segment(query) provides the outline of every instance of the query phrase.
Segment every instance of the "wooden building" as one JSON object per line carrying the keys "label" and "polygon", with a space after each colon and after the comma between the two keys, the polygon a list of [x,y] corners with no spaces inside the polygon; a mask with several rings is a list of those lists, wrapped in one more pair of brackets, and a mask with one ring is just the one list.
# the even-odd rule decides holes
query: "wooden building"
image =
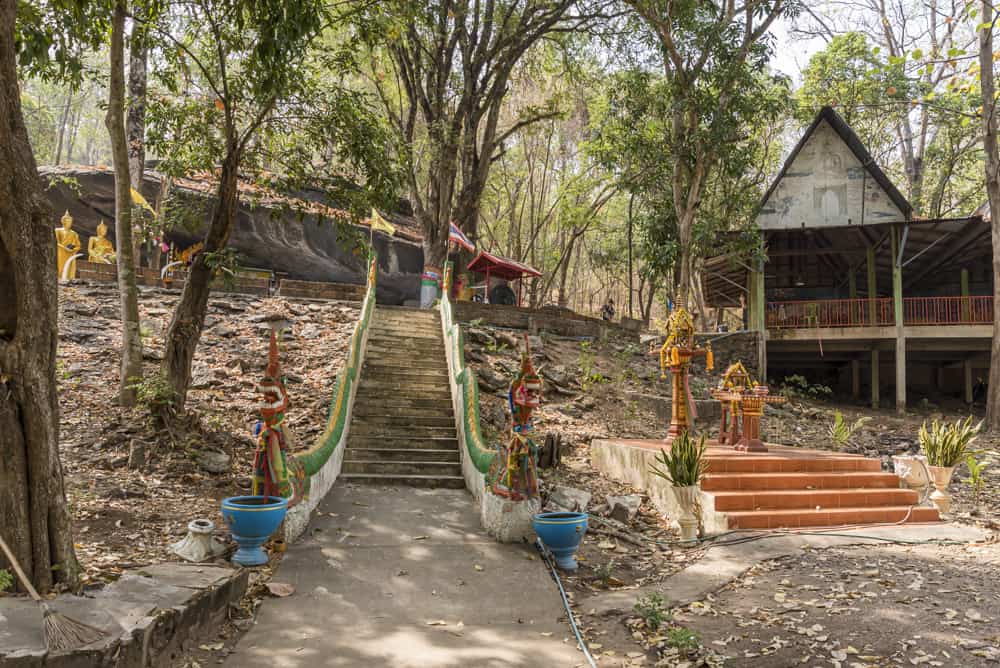
{"label": "wooden building", "polygon": [[707,259],[703,276],[706,299],[711,306],[738,306],[741,293],[747,298],[749,328],[763,332],[759,363],[772,379],[799,373],[825,384],[837,384],[859,398],[865,385],[873,406],[878,406],[884,391],[892,389],[898,409],[906,406],[907,387],[925,394],[953,394],[971,402],[976,378],[987,376],[993,321],[990,225],[979,210],[967,218],[927,220],[914,217],[911,205],[879,167],[854,132],[832,108],[823,108],[795,147],[761,202],[756,221],[767,260],[756,265],[727,256]]}

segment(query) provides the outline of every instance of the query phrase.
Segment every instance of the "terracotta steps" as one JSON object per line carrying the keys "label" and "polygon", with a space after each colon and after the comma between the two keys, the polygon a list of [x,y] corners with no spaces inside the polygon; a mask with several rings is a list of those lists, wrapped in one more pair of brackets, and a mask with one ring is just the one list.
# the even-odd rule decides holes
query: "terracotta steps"
{"label": "terracotta steps", "polygon": [[917,504],[919,500],[918,494],[913,490],[897,488],[889,489],[877,489],[859,488],[854,489],[804,490],[770,491],[731,491],[714,493],[715,509],[721,511],[742,511],[786,509],[833,509],[845,507],[906,506]]}
{"label": "terracotta steps", "polygon": [[707,474],[702,481],[702,491],[755,490],[766,491],[803,489],[825,490],[851,488],[899,488],[899,478],[892,473],[870,472],[862,472],[742,473]]}
{"label": "terracotta steps", "polygon": [[845,525],[909,522],[935,522],[941,520],[935,508],[919,506],[878,506],[876,507],[850,507],[830,509],[798,509],[755,511],[737,511],[727,513],[730,529],[764,529],[797,528]]}

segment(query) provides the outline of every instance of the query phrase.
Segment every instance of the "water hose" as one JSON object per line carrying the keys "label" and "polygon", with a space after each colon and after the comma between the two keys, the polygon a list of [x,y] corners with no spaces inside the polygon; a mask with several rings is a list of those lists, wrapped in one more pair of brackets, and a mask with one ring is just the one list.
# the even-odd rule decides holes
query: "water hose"
{"label": "water hose", "polygon": [[558,587],[567,616],[579,647],[591,668],[597,668],[597,664],[590,653],[586,644],[577,626],[575,617],[570,607],[569,601],[557,571],[553,563],[548,550],[544,545],[540,538],[536,538],[535,545],[545,563],[548,567]]}

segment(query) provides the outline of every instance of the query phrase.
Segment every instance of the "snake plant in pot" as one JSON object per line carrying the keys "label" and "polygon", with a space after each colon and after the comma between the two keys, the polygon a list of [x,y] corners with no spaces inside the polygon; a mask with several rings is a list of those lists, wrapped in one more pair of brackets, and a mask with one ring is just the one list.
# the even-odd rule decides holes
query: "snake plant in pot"
{"label": "snake plant in pot", "polygon": [[668,450],[661,450],[650,470],[653,474],[668,481],[681,512],[678,522],[681,528],[681,539],[685,542],[693,542],[698,538],[699,518],[700,482],[707,468],[706,452],[708,448],[703,435],[697,442],[686,429],[672,441]]}
{"label": "snake plant in pot", "polygon": [[969,447],[977,436],[982,426],[982,421],[973,425],[971,416],[963,420],[959,419],[953,424],[934,420],[929,430],[925,421],[918,434],[919,443],[927,458],[928,467],[935,489],[930,498],[940,512],[948,512],[950,508],[950,496],[948,488],[955,467],[965,459],[970,452]]}

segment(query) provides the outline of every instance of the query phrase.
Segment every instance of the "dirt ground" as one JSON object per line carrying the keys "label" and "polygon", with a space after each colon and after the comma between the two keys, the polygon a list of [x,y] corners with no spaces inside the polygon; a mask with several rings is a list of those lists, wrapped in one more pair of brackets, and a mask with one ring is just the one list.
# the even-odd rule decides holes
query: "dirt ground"
{"label": "dirt ground", "polygon": [[[198,517],[214,520],[221,536],[220,499],[250,490],[249,474],[255,445],[250,437],[258,399],[254,389],[266,363],[269,331],[262,317],[273,310],[286,313],[292,321],[292,333],[283,343],[282,360],[292,404],[290,420],[297,447],[307,447],[323,428],[335,378],[346,356],[347,345],[358,315],[358,306],[350,303],[315,303],[234,295],[213,296],[193,368],[193,381],[187,404],[188,415],[171,432],[156,424],[145,407],[125,411],[116,402],[119,339],[118,298],[114,285],[76,285],[60,287],[60,336],[57,367],[60,405],[61,449],[67,493],[74,520],[75,541],[86,584],[114,580],[122,569],[175,558],[166,548],[185,534],[187,522]],[[163,335],[178,293],[143,289],[140,300],[146,379],[155,377],[163,351]]]}

